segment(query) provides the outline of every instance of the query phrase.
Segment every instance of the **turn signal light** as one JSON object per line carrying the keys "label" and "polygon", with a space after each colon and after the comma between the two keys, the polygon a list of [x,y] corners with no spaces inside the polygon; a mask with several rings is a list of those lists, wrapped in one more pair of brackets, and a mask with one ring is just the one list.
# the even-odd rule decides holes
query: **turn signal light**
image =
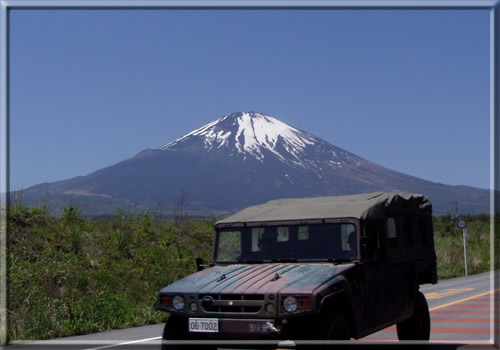
{"label": "turn signal light", "polygon": [[171,301],[170,303],[170,296],[166,295],[161,295],[160,298],[160,304],[163,305],[170,305]]}
{"label": "turn signal light", "polygon": [[302,296],[300,299],[300,307],[303,308],[310,308],[311,304],[311,301],[309,296]]}
{"label": "turn signal light", "polygon": [[275,307],[272,303],[268,303],[265,308],[266,312],[270,314],[273,314],[275,311]]}

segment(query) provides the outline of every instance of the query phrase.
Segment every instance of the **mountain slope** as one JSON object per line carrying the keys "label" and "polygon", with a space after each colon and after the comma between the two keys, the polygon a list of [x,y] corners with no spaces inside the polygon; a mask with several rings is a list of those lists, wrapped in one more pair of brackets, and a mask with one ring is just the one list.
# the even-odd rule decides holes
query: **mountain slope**
{"label": "mountain slope", "polygon": [[87,175],[53,183],[37,185],[24,191],[25,198],[33,201],[47,193],[49,197],[70,198],[77,201],[99,202],[110,207],[125,205],[132,208],[169,207],[181,200],[188,209],[209,212],[229,212],[277,198],[349,194],[378,191],[397,191],[423,193],[433,201],[436,214],[454,211],[454,202],[460,202],[460,208],[469,212],[488,212],[489,191],[462,186],[449,186],[419,179],[381,167],[305,132],[292,127],[270,116],[256,112],[240,112],[224,116],[157,149],[146,150],[129,159]]}

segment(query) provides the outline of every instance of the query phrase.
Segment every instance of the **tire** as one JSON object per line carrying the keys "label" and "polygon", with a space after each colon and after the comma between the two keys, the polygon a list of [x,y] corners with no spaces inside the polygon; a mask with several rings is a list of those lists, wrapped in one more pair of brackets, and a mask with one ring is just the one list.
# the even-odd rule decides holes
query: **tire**
{"label": "tire", "polygon": [[[320,324],[316,326],[318,331],[314,340],[327,341],[345,341],[350,340],[351,336],[349,323],[344,313],[334,309],[323,315],[320,320]],[[341,344],[330,344],[326,343],[315,346],[314,345],[300,346],[300,349],[337,350],[347,347]]]}
{"label": "tire", "polygon": [[399,340],[417,340],[428,341],[430,338],[430,329],[431,327],[429,310],[427,302],[424,295],[421,292],[417,292],[414,312],[412,316],[408,319],[397,324],[397,332]]}
{"label": "tire", "polygon": [[[188,323],[186,318],[174,315],[171,315],[168,319],[165,325],[162,337],[163,340],[177,340],[181,341],[184,340],[200,341],[201,339],[190,335],[187,330],[187,323]],[[161,350],[193,350],[197,349],[210,350],[216,350],[218,346],[212,345],[203,345],[194,343],[192,344],[170,344],[162,343]]]}
{"label": "tire", "polygon": [[[165,325],[162,337],[162,340],[187,340],[187,319],[174,315],[170,315]],[[175,344],[166,344],[163,342],[160,350],[173,350],[188,349],[188,347]]]}

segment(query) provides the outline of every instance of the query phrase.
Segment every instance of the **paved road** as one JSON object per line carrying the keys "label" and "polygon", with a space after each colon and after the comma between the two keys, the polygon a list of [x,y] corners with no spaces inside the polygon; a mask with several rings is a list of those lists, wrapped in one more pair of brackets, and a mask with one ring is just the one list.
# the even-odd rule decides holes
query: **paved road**
{"label": "paved road", "polygon": [[[500,291],[494,291],[493,282],[489,273],[443,281],[435,285],[422,286],[421,290],[425,295],[428,302],[431,316],[431,343],[455,343],[481,345],[488,345],[492,343],[495,320],[498,327],[500,309],[498,304],[493,309],[495,293],[499,301]],[[397,341],[396,327],[393,326],[363,339],[362,341]]]}
{"label": "paved road", "polygon": [[[500,310],[498,304],[494,304],[493,300],[494,294],[499,301],[500,290],[494,290],[491,272],[467,277],[441,281],[436,285],[425,285],[421,289],[427,298],[431,314],[431,339],[429,349],[440,349],[444,350],[477,348],[486,349],[497,349],[492,345],[493,341],[494,324],[498,333]],[[5,350],[26,350],[40,349],[111,350],[135,349],[146,350],[159,350],[163,328],[163,324],[119,330],[88,335],[28,343],[15,343],[5,347]],[[398,343],[395,327],[390,327],[384,330],[352,343],[357,348],[411,348],[411,344],[404,344]]]}

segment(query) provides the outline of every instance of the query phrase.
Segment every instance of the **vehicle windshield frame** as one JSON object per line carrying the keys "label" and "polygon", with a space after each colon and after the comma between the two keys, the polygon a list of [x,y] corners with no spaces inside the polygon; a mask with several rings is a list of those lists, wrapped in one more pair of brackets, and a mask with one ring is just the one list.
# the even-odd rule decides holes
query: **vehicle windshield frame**
{"label": "vehicle windshield frame", "polygon": [[[213,259],[214,263],[223,265],[232,264],[284,263],[301,262],[349,262],[359,258],[359,221],[341,219],[316,222],[284,222],[262,223],[258,225],[226,225],[216,228],[216,234],[214,242]],[[275,243],[272,253],[264,253],[260,246],[264,235],[275,230],[277,239],[271,241]],[[221,246],[232,240],[232,248],[227,249]],[[325,239],[331,240],[332,246],[324,245]],[[347,238],[353,242],[348,245]],[[318,253],[319,249],[323,252]],[[222,237],[224,235],[230,238]]]}

